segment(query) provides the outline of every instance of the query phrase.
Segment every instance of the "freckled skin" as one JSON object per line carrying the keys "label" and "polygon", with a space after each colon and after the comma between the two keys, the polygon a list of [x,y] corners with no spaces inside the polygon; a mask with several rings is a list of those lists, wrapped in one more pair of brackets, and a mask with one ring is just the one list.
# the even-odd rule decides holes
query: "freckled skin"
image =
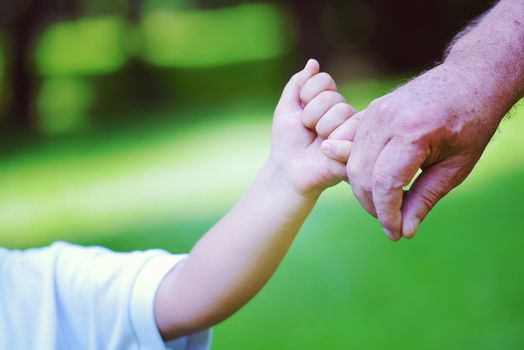
{"label": "freckled skin", "polygon": [[[372,102],[367,109],[357,114],[358,124],[351,155],[347,165],[348,177],[355,195],[365,209],[379,219],[387,236],[393,240],[413,237],[419,224],[438,201],[467,177],[477,162],[505,114],[524,94],[524,28],[518,20],[524,17],[524,0],[502,0],[478,22],[466,29],[452,45],[444,62],[388,94]],[[410,189],[405,194],[402,187],[409,184],[420,168],[422,172]]]}

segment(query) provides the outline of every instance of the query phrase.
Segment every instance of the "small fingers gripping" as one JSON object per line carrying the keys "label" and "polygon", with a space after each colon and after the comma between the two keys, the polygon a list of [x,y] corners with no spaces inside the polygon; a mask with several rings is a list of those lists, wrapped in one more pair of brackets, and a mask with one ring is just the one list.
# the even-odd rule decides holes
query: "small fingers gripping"
{"label": "small fingers gripping", "polygon": [[346,164],[350,156],[352,144],[352,142],[340,140],[323,140],[320,146],[321,153],[326,157],[328,167],[333,175],[334,174],[337,178],[341,180],[348,181],[346,169]]}
{"label": "small fingers gripping", "polygon": [[323,138],[327,138],[331,132],[352,115],[356,112],[354,109],[346,103],[344,97],[336,91],[337,89],[334,79],[327,73],[321,72],[310,77],[303,85],[300,91],[300,100],[303,107],[302,120],[304,126],[314,131]]}
{"label": "small fingers gripping", "polygon": [[355,113],[355,109],[350,105],[346,103],[342,102],[335,105],[328,110],[321,118],[317,123],[315,128],[318,135],[324,139],[327,139],[336,129],[340,127],[352,117]]}
{"label": "small fingers gripping", "polygon": [[353,114],[329,134],[329,139],[338,140],[345,140],[353,142],[354,140],[358,125],[362,115],[363,115],[364,111],[363,111]]}
{"label": "small fingers gripping", "polygon": [[319,63],[313,59],[309,59],[303,70],[295,74],[286,85],[276,109],[276,114],[279,115],[297,112],[302,110],[302,103],[300,99],[300,92],[305,83],[319,72]]}
{"label": "small fingers gripping", "polygon": [[340,140],[324,140],[321,145],[321,152],[328,157],[345,165],[349,159],[351,152],[352,142],[348,141]]}
{"label": "small fingers gripping", "polygon": [[321,149],[324,155],[336,161],[346,164],[350,156],[354,138],[361,113],[356,113],[353,107],[347,104],[337,104],[321,119],[317,125],[317,133],[323,137],[328,139],[322,142]]}
{"label": "small fingers gripping", "polygon": [[337,92],[333,91],[323,91],[307,104],[304,109],[302,115],[302,121],[304,125],[308,128],[312,130],[316,130],[317,123],[319,122],[322,117],[336,105],[341,103],[345,103],[344,97]]}
{"label": "small fingers gripping", "polygon": [[308,80],[304,85],[301,90],[300,94],[300,98],[304,106],[311,102],[314,98],[324,91],[337,91],[336,83],[332,77],[328,73],[322,72],[315,75]]}

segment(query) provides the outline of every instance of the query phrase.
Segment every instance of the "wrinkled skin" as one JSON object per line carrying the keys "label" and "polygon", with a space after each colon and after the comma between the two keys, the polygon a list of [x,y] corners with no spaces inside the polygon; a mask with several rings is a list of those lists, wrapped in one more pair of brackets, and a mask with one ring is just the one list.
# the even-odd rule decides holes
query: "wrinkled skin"
{"label": "wrinkled skin", "polygon": [[[387,236],[394,241],[403,237],[412,238],[419,224],[438,201],[467,177],[479,159],[500,122],[501,113],[490,108],[492,97],[486,96],[478,82],[468,80],[464,71],[450,65],[442,64],[420,76],[394,91],[372,102],[367,109],[355,115],[350,125],[341,127],[332,137],[354,141],[351,156],[347,165],[348,177],[355,195],[364,208],[371,214],[379,219]],[[403,190],[414,178],[419,169],[423,170],[407,192]],[[358,125],[355,132],[355,118]]]}

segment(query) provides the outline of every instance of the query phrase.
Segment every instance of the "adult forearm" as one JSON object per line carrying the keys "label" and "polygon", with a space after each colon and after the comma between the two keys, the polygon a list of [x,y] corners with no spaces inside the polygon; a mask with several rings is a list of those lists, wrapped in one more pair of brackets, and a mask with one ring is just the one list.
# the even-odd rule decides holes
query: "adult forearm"
{"label": "adult forearm", "polygon": [[211,229],[195,246],[186,261],[167,278],[172,280],[162,290],[168,294],[163,300],[173,300],[169,312],[156,311],[159,322],[170,327],[164,327],[163,333],[167,337],[173,337],[213,325],[226,318],[241,307],[257,293],[271,276],[281,261],[300,227],[314,205],[316,198],[306,198],[296,193],[283,179],[275,168],[268,162],[246,193],[230,212]]}
{"label": "adult forearm", "polygon": [[463,33],[458,35],[456,40],[450,48],[444,64],[462,70],[466,81],[475,87],[475,97],[483,100],[485,107],[490,109],[493,113],[501,118],[524,94],[524,0],[502,0],[476,23],[467,28]]}

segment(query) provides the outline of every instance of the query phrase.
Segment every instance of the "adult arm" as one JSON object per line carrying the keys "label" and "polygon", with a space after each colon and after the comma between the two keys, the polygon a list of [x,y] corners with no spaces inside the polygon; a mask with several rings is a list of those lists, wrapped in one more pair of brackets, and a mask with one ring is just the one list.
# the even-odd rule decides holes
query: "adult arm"
{"label": "adult arm", "polygon": [[[474,23],[461,33],[450,47],[446,58],[441,64],[419,76],[387,95],[373,101],[367,109],[356,115],[334,133],[331,138],[353,139],[354,143],[347,170],[354,194],[365,209],[379,219],[387,236],[395,241],[403,236],[409,238],[413,237],[420,223],[438,201],[467,177],[482,154],[504,115],[524,94],[524,0],[502,0],[479,20]],[[419,169],[423,170],[406,193],[403,189],[412,181]],[[355,121],[359,126],[355,133]]]}

